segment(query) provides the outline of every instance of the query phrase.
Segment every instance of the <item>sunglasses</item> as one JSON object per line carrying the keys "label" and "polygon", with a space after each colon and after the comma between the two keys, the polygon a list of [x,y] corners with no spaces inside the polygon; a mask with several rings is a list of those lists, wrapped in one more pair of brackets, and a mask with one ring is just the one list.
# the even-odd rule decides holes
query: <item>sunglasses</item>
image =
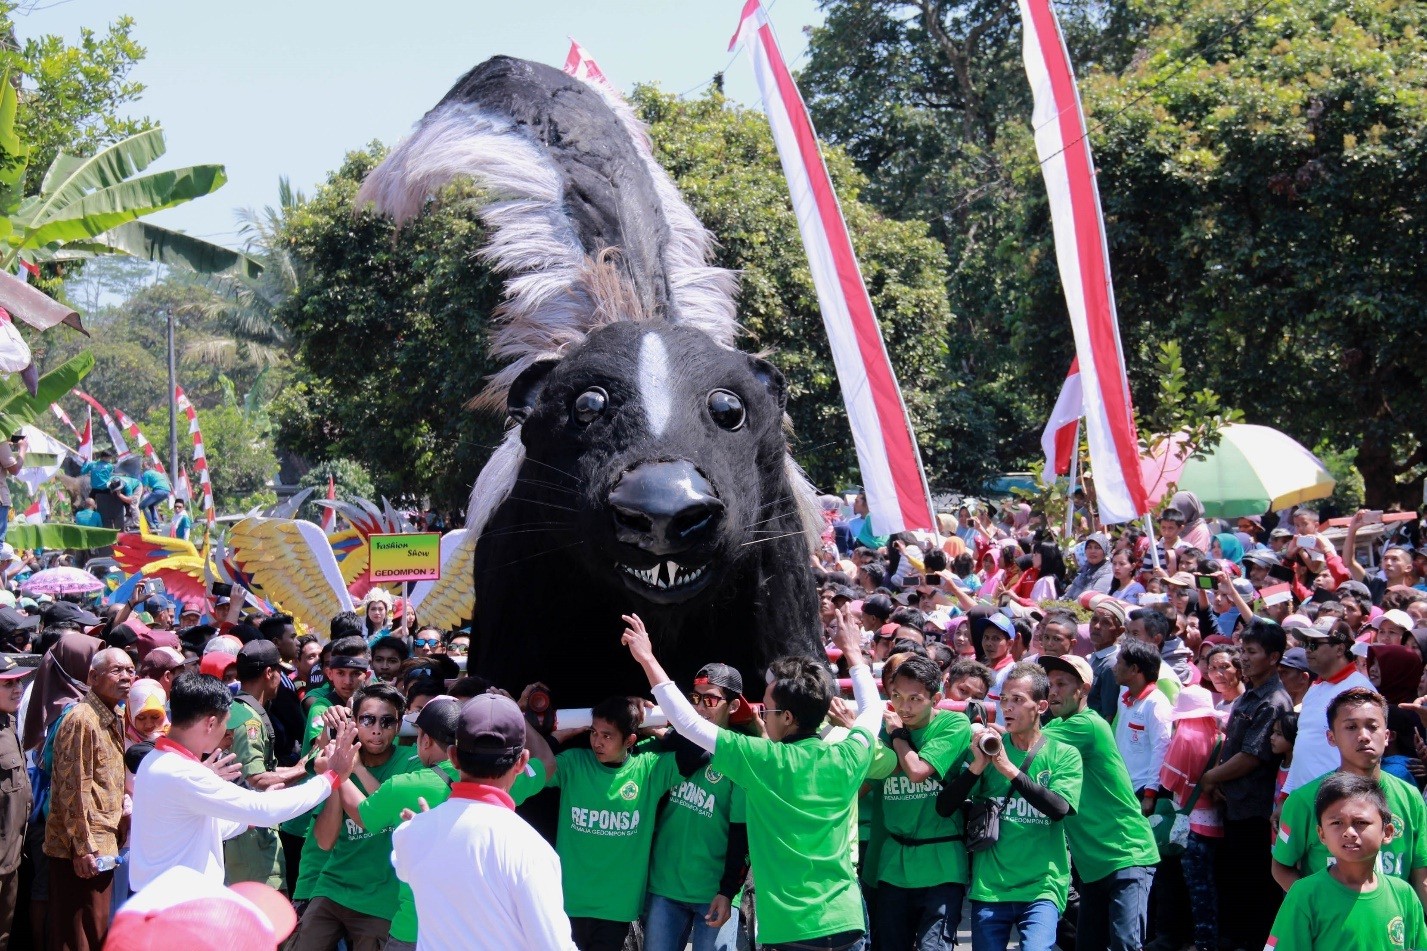
{"label": "sunglasses", "polygon": [[372,714],[365,714],[358,717],[357,720],[360,726],[370,728],[379,725],[381,729],[390,729],[396,727],[400,721],[397,717],[389,715],[383,715],[379,717]]}
{"label": "sunglasses", "polygon": [[728,703],[727,699],[721,695],[717,694],[702,694],[695,692],[690,692],[688,698],[691,704],[711,709],[717,706],[721,703]]}
{"label": "sunglasses", "polygon": [[417,647],[434,647],[438,646],[440,642],[439,638],[433,639],[413,638],[413,645]]}
{"label": "sunglasses", "polygon": [[770,714],[777,713],[787,712],[787,711],[775,708],[765,708],[759,711],[759,714],[762,719],[766,720]]}
{"label": "sunglasses", "polygon": [[466,655],[468,652],[468,646],[466,645],[455,644],[448,646],[447,651],[449,654],[456,655]]}

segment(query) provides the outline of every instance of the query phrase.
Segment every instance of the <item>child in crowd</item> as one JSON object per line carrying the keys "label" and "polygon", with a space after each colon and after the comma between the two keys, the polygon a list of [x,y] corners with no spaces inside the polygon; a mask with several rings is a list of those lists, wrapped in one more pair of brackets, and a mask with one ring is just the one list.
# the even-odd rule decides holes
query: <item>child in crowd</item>
{"label": "child in crowd", "polygon": [[1280,805],[1285,797],[1282,791],[1291,766],[1294,745],[1298,731],[1298,714],[1292,711],[1281,714],[1272,727],[1270,747],[1274,754],[1282,757],[1275,784],[1275,803]]}
{"label": "child in crowd", "polygon": [[1410,883],[1396,877],[1377,874],[1378,852],[1396,833],[1386,797],[1376,782],[1351,773],[1335,773],[1322,782],[1315,801],[1317,834],[1334,858],[1334,864],[1293,884],[1276,916],[1266,947],[1279,951],[1327,951],[1400,951],[1427,947],[1427,931],[1421,904]]}

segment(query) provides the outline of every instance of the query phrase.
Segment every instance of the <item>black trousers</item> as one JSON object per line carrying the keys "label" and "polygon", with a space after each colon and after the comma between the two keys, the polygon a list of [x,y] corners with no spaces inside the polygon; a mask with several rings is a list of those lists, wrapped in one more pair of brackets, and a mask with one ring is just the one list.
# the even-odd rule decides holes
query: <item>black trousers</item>
{"label": "black trousers", "polygon": [[1267,817],[1225,821],[1225,834],[1219,845],[1215,861],[1216,888],[1218,893],[1220,942],[1230,947],[1258,948],[1264,946],[1283,898],[1283,892],[1271,875],[1271,823]]}
{"label": "black trousers", "polygon": [[631,923],[585,917],[571,917],[572,938],[579,951],[623,951]]}

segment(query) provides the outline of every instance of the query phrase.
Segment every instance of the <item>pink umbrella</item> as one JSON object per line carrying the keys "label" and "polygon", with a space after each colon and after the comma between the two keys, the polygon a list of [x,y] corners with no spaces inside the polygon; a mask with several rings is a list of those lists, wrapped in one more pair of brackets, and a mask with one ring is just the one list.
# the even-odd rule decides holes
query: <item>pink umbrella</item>
{"label": "pink umbrella", "polygon": [[49,594],[56,597],[65,595],[90,593],[105,588],[105,583],[85,570],[73,567],[62,566],[47,569],[37,572],[21,585],[21,593],[29,595]]}
{"label": "pink umbrella", "polygon": [[1177,434],[1150,447],[1149,452],[1141,456],[1140,463],[1142,480],[1147,492],[1148,501],[1151,506],[1157,506],[1163,498],[1169,486],[1179,482],[1186,461],[1177,457],[1176,452],[1182,442],[1182,436]]}

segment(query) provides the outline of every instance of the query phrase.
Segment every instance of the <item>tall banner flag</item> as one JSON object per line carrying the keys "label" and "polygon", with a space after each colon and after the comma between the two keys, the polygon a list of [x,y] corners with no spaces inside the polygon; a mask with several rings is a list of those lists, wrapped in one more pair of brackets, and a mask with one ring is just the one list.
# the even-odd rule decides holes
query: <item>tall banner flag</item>
{"label": "tall banner flag", "polygon": [[116,408],[115,414],[120,424],[139,448],[146,460],[151,461],[157,471],[167,476],[167,471],[152,445],[142,433],[137,424]]}
{"label": "tall banner flag", "polygon": [[760,0],[747,0],[729,50],[742,43],[750,58],[791,195],[848,416],[875,532],[882,535],[910,529],[937,530],[915,437],[854,252],[807,110],[783,57]]}
{"label": "tall banner flag", "polygon": [[79,441],[77,449],[77,455],[82,462],[90,462],[94,459],[92,425],[92,410],[87,410],[86,424],[83,432],[79,434]]}
{"label": "tall banner flag", "polygon": [[[321,518],[321,527],[324,534],[330,534],[334,532],[336,524],[336,516],[335,509],[324,506]],[[325,498],[330,501],[335,501],[336,497],[335,484],[333,476],[329,474],[329,481]]]}
{"label": "tall banner flag", "polygon": [[88,394],[77,389],[72,392],[99,413],[118,456],[122,458],[130,454],[123,432],[115,422],[107,410],[98,401]]}
{"label": "tall banner flag", "polygon": [[1101,207],[1085,122],[1072,68],[1051,0],[1018,0],[1023,20],[1023,56],[1034,99],[1032,123],[1039,158],[1048,193],[1059,270],[1074,334],[1088,440],[1100,517],[1107,524],[1131,521],[1150,509],[1139,466],[1139,447],[1118,327]]}
{"label": "tall banner flag", "polygon": [[1072,360],[1071,367],[1042,435],[1041,444],[1045,457],[1045,464],[1041,476],[1042,484],[1053,485],[1057,477],[1069,474],[1078,431],[1078,424],[1084,413],[1084,402],[1078,360]]}
{"label": "tall banner flag", "polygon": [[189,422],[189,431],[193,441],[193,459],[195,470],[198,476],[203,498],[203,510],[210,527],[217,522],[209,470],[196,411],[180,386],[175,386],[174,393],[175,404],[185,415]]}

